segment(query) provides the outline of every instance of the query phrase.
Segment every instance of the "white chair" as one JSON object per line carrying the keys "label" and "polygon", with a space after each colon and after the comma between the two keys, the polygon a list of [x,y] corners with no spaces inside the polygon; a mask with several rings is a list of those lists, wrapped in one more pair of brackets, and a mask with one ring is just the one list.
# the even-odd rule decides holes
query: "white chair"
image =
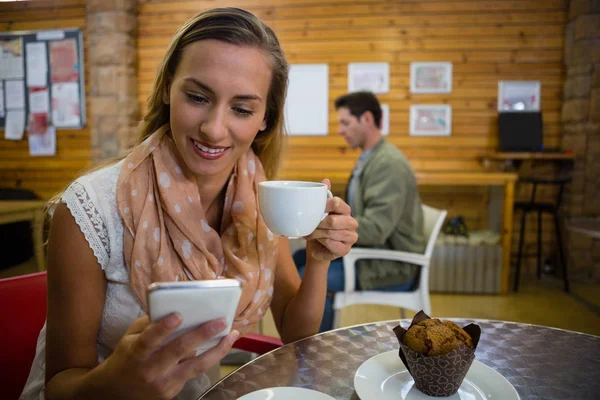
{"label": "white chair", "polygon": [[[424,234],[427,239],[427,245],[424,254],[412,253],[401,251],[361,248],[353,248],[343,259],[345,279],[345,292],[336,292],[334,299],[334,328],[339,328],[341,309],[347,306],[358,304],[371,304],[386,305],[409,309],[416,312],[423,310],[431,316],[431,307],[429,295],[429,268],[436,240],[448,212],[423,205],[424,223]],[[372,290],[356,291],[355,286],[356,261],[360,259],[371,259],[400,261],[421,266],[418,285],[417,289],[411,292],[385,292]]]}

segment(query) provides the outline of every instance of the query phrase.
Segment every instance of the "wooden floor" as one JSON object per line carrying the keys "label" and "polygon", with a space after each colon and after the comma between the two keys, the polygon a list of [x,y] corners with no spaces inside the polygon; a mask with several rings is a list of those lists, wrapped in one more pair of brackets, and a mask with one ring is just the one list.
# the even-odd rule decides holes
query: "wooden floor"
{"label": "wooden floor", "polygon": [[[544,277],[539,281],[533,276],[524,275],[522,279],[522,285],[519,293],[511,293],[505,296],[493,295],[467,295],[431,294],[433,316],[443,318],[474,318],[503,320],[542,325],[577,331],[600,336],[600,284],[586,285],[573,283],[570,295],[562,291],[561,282],[553,278]],[[342,326],[348,326],[382,320],[394,320],[400,318],[400,309],[383,306],[361,306],[348,307],[342,311]],[[35,272],[35,260],[7,270],[0,271],[0,278],[28,273]],[[264,335],[278,336],[271,315],[267,313],[263,322]],[[221,371],[223,376],[237,367],[222,366]],[[405,318],[411,318],[413,313],[406,311]]]}

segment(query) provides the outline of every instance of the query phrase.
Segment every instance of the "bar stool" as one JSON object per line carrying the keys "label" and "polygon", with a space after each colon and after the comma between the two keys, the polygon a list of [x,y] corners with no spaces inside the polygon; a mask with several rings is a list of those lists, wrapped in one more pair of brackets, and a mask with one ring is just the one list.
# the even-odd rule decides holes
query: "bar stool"
{"label": "bar stool", "polygon": [[[538,264],[537,273],[538,279],[541,278],[542,266],[542,213],[548,213],[554,217],[555,231],[560,262],[563,270],[564,288],[565,292],[569,293],[569,284],[568,280],[567,267],[562,246],[562,239],[560,226],[559,213],[563,193],[565,185],[571,181],[571,177],[563,177],[555,179],[523,178],[519,180],[519,183],[532,185],[531,196],[528,202],[515,202],[514,207],[515,211],[519,210],[522,212],[518,251],[516,265],[516,271],[514,283],[514,292],[518,291],[520,275],[521,259],[523,255],[523,249],[526,221],[526,215],[532,212],[538,214],[537,239],[537,260]],[[558,190],[555,202],[539,201],[535,199],[537,189],[539,185],[554,186]]]}

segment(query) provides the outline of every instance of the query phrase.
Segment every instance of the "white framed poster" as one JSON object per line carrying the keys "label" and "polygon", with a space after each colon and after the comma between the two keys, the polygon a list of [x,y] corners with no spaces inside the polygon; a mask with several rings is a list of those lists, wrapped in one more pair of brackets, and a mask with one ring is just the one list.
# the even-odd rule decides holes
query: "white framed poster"
{"label": "white framed poster", "polygon": [[541,105],[541,81],[499,81],[498,86],[498,112],[509,111],[540,111]]}
{"label": "white framed poster", "polygon": [[452,92],[452,74],[453,68],[451,62],[411,62],[410,79],[410,89],[411,93],[448,93]]}
{"label": "white framed poster", "polygon": [[289,81],[284,111],[287,131],[289,135],[300,136],[316,136],[328,134],[329,114],[329,73],[328,64],[291,64],[289,71]]}
{"label": "white framed poster", "polygon": [[410,105],[410,136],[451,136],[452,114],[452,109],[450,105]]}
{"label": "white framed poster", "polygon": [[348,63],[348,92],[367,91],[377,94],[389,93],[390,87],[390,68],[389,63],[385,62],[381,63]]}

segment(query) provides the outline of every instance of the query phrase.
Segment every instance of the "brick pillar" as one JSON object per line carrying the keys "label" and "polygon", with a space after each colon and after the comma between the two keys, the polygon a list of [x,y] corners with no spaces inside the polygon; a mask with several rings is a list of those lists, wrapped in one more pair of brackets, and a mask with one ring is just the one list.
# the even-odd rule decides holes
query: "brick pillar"
{"label": "brick pillar", "polygon": [[131,126],[135,124],[139,117],[139,106],[137,96],[136,50],[137,20],[137,0],[86,0],[86,17],[88,41],[88,64],[90,79],[90,132],[94,164],[120,156],[131,144]]}
{"label": "brick pillar", "polygon": [[[562,119],[564,127],[562,145],[564,149],[572,150],[576,156],[573,174],[573,183],[568,187],[565,195],[564,210],[568,217],[589,217],[600,216],[600,0],[570,0],[568,24],[566,28],[565,59],[567,74],[564,86],[564,100],[562,112]],[[600,281],[600,246],[593,247],[592,240],[577,234],[570,234],[567,241],[570,268],[575,278],[580,277],[588,278],[591,270],[593,280]]]}

